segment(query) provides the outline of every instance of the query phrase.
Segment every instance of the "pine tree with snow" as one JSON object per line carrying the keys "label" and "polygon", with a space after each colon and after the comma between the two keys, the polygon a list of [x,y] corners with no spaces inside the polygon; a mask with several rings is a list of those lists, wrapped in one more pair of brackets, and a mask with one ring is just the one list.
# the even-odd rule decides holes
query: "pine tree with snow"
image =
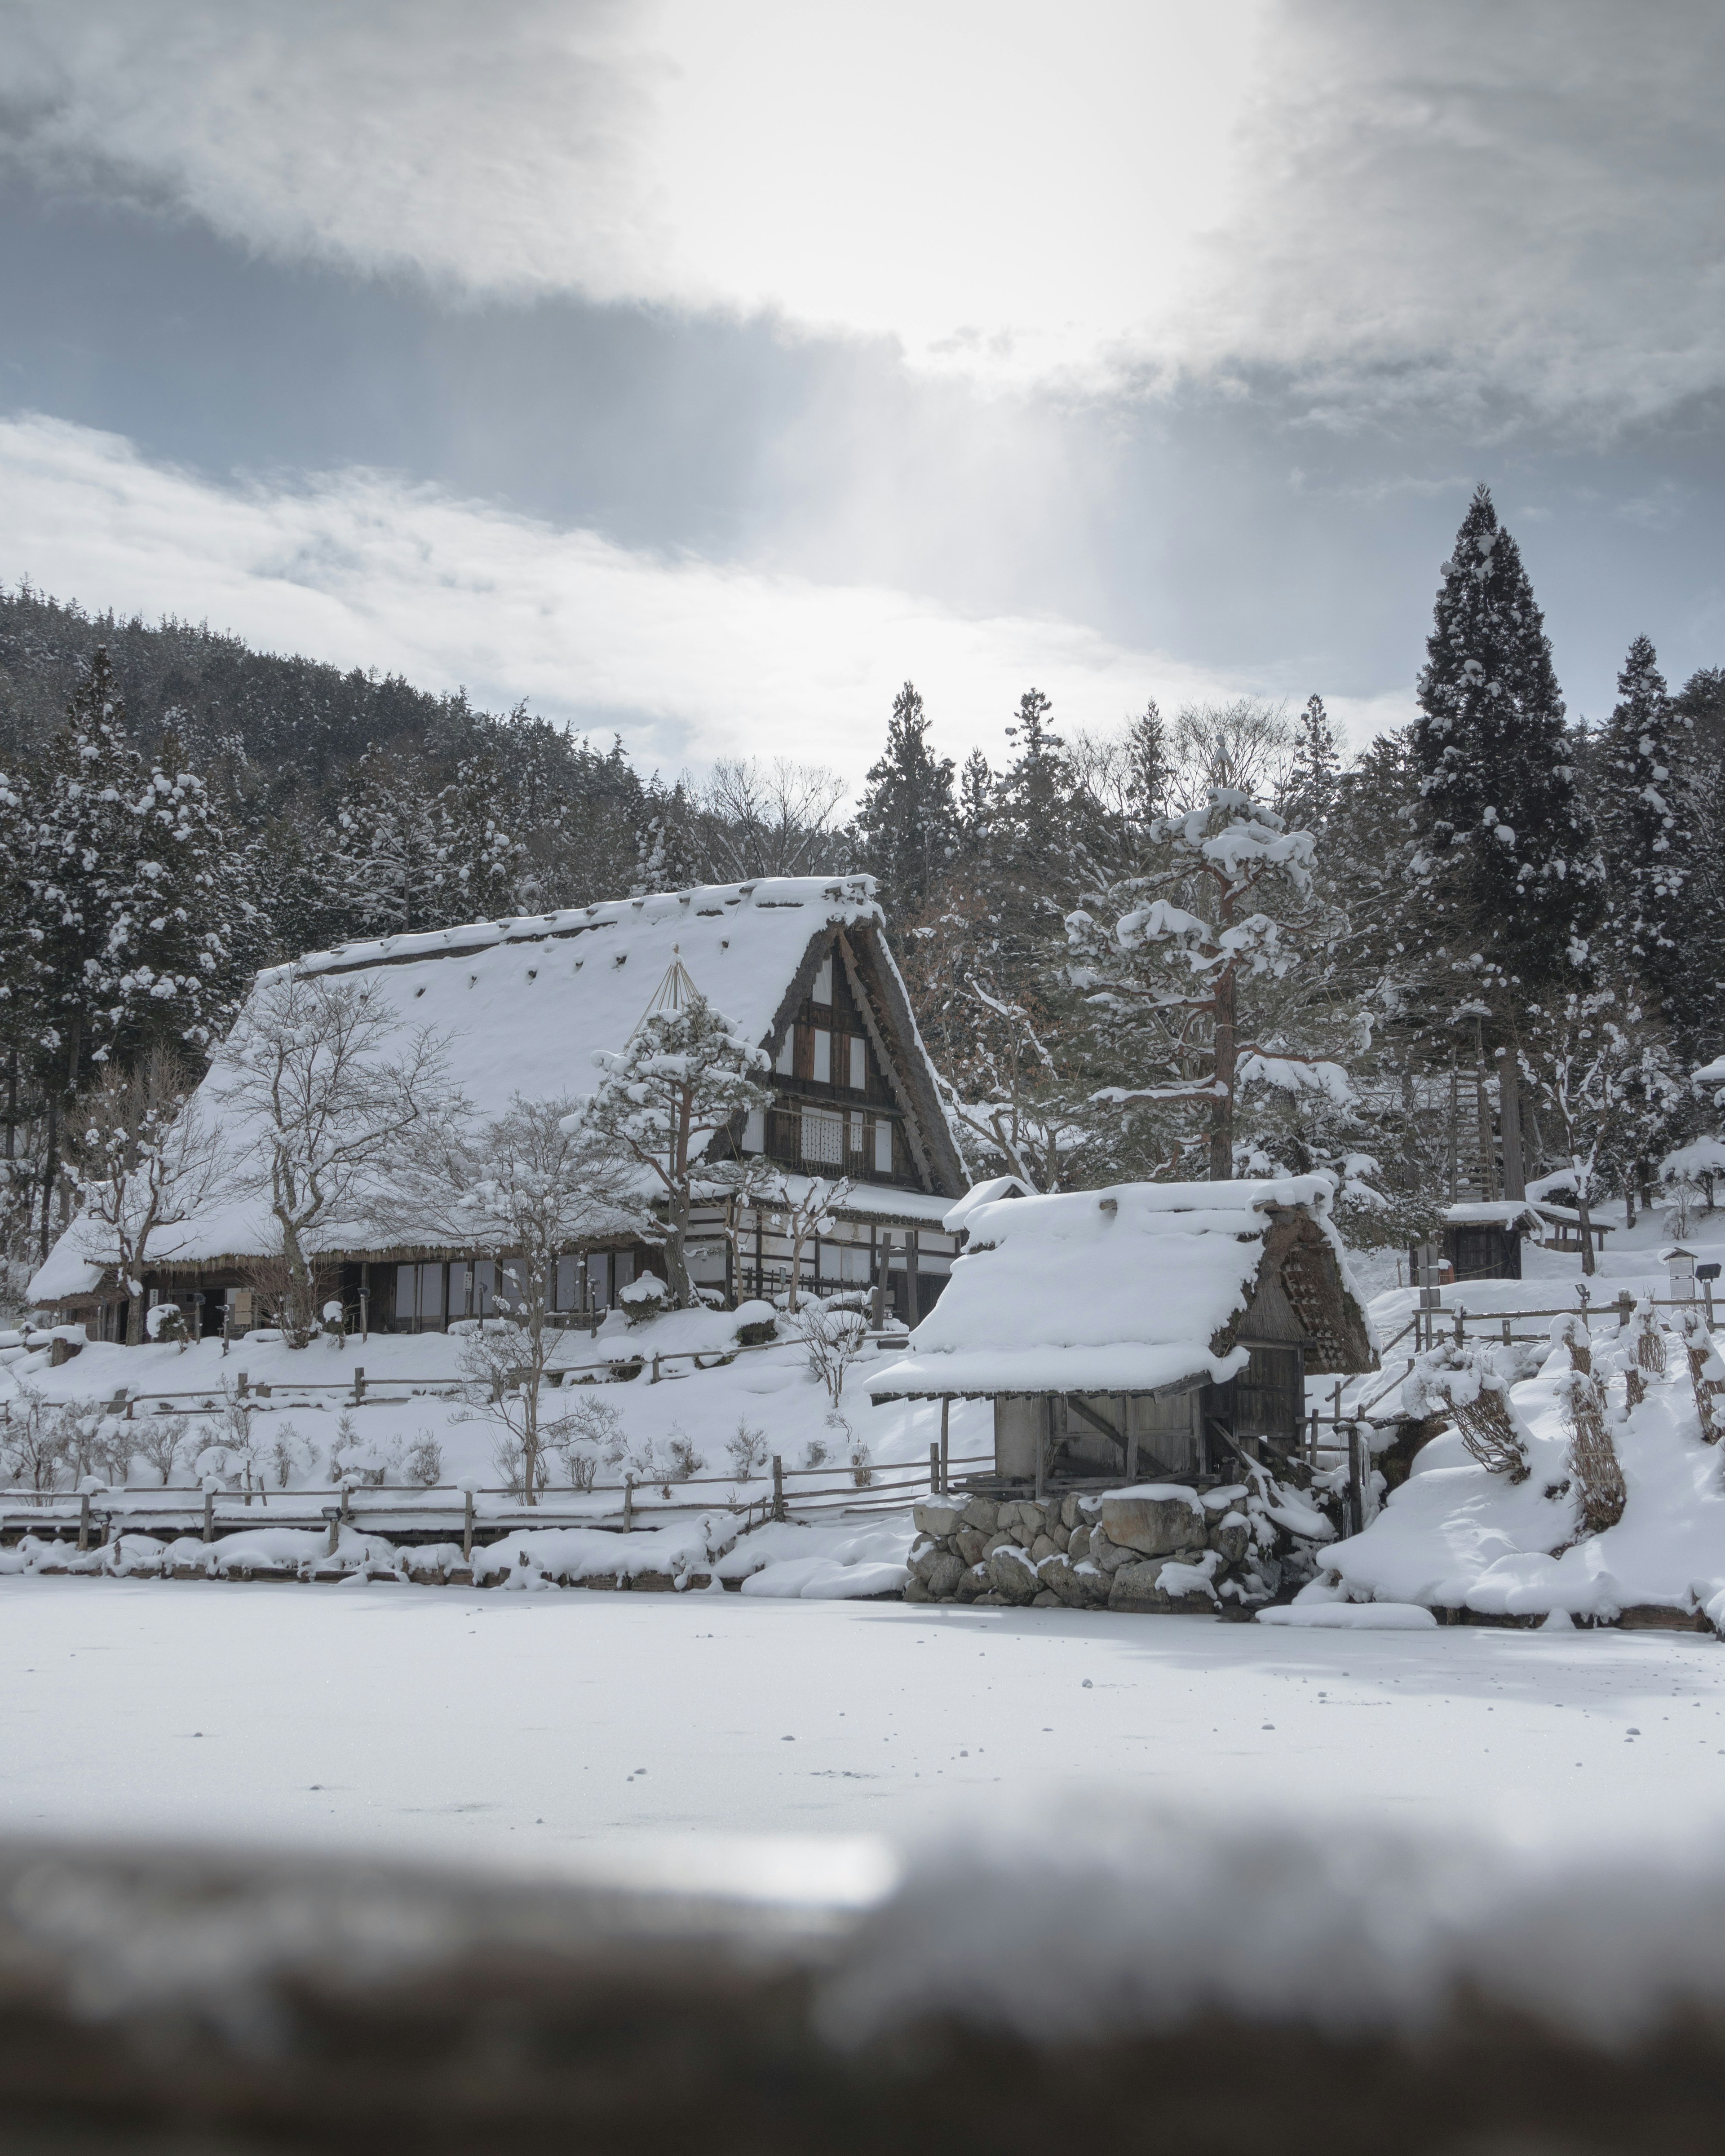
{"label": "pine tree with snow", "polygon": [[958,815],[960,852],[967,863],[974,864],[988,855],[993,834],[994,777],[983,751],[973,747],[961,769],[959,783]]}
{"label": "pine tree with snow", "polygon": [[1284,805],[1289,817],[1308,828],[1322,828],[1334,804],[1342,767],[1333,731],[1322,696],[1314,693],[1307,701],[1298,722],[1295,752],[1284,791]]}
{"label": "pine tree with snow", "polygon": [[907,680],[894,701],[885,752],[867,773],[865,794],[855,823],[863,867],[879,881],[883,901],[895,919],[918,912],[957,851],[957,823],[952,760],[934,756],[927,740],[929,725],[922,696]]}
{"label": "pine tree with snow", "polygon": [[698,812],[682,779],[666,790],[655,775],[644,793],[641,819],[635,836],[636,865],[631,887],[631,896],[687,890],[706,881],[696,828]]}
{"label": "pine tree with snow", "polygon": [[1618,678],[1619,701],[1599,738],[1594,762],[1595,807],[1606,880],[1607,910],[1604,933],[1617,960],[1644,984],[1652,1009],[1668,1023],[1681,1024],[1685,1014],[1683,990],[1693,963],[1688,942],[1692,910],[1687,891],[1699,839],[1693,800],[1682,769],[1693,728],[1671,706],[1651,640],[1642,634],[1634,639]]}
{"label": "pine tree with snow", "polygon": [[714,1139],[773,1101],[771,1087],[759,1082],[771,1066],[765,1053],[747,1040],[682,976],[673,997],[669,980],[624,1049],[594,1055],[601,1080],[571,1123],[636,1166],[664,1215],[660,1239],[674,1306],[692,1307],[697,1298],[687,1268],[686,1247],[691,1214],[701,1195],[736,1197],[769,1182],[775,1171],[758,1156],[708,1160]]}
{"label": "pine tree with snow", "polygon": [[1166,813],[1171,803],[1175,776],[1166,725],[1153,698],[1128,726],[1126,742],[1127,807],[1137,821],[1147,824]]}
{"label": "pine tree with snow", "polygon": [[1578,792],[1573,750],[1541,614],[1514,539],[1500,525],[1487,489],[1481,484],[1471,502],[1443,573],[1418,690],[1420,714],[1411,734],[1421,785],[1420,850],[1414,864],[1429,911],[1429,942],[1450,966],[1465,970],[1474,989],[1498,1003],[1584,973],[1601,901],[1601,879],[1589,820]]}
{"label": "pine tree with snow", "polygon": [[1209,1179],[1228,1179],[1255,1166],[1249,1104],[1255,1096],[1317,1093],[1339,1108],[1352,1105],[1353,1090],[1340,1056],[1353,1029],[1346,1013],[1338,1024],[1314,979],[1308,987],[1298,978],[1303,942],[1312,938],[1314,843],[1309,833],[1290,830],[1275,812],[1235,788],[1214,788],[1204,807],[1160,821],[1153,833],[1159,856],[1151,871],[1094,894],[1066,919],[1072,986],[1086,998],[1096,1030],[1095,1064],[1130,1074],[1127,1081],[1100,1086],[1095,1099],[1117,1122],[1117,1144],[1136,1143],[1167,1171],[1199,1158]]}

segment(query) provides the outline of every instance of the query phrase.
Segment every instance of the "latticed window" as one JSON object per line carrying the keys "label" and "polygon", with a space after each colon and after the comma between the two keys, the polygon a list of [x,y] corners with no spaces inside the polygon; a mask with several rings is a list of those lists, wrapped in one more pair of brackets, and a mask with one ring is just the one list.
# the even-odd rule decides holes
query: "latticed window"
{"label": "latticed window", "polygon": [[825,1166],[843,1167],[845,1157],[845,1119],[836,1112],[806,1108],[801,1115],[799,1152],[803,1161]]}

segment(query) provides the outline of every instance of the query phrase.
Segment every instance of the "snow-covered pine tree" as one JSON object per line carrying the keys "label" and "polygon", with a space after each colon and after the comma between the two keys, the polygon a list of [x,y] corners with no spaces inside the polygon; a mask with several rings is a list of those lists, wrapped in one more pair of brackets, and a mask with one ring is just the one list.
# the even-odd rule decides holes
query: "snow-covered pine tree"
{"label": "snow-covered pine tree", "polygon": [[1317,983],[1298,980],[1301,930],[1313,930],[1312,835],[1289,829],[1274,812],[1236,788],[1214,788],[1204,806],[1160,821],[1151,834],[1157,850],[1151,870],[1094,894],[1066,919],[1072,986],[1086,998],[1095,1022],[1094,1065],[1130,1074],[1127,1081],[1099,1087],[1096,1104],[1116,1122],[1115,1146],[1137,1148],[1166,1171],[1197,1157],[1209,1179],[1228,1179],[1252,1165],[1251,1097],[1315,1091],[1338,1108],[1352,1104],[1352,1089],[1339,1056],[1357,1031],[1348,1014],[1331,1011]]}
{"label": "snow-covered pine tree", "polygon": [[884,754],[870,768],[855,828],[863,867],[878,880],[883,901],[894,921],[918,912],[955,855],[957,838],[953,761],[933,755],[927,741],[928,723],[922,696],[907,680],[894,700]]}
{"label": "snow-covered pine tree", "polygon": [[1295,750],[1284,791],[1284,808],[1289,817],[1306,828],[1321,829],[1327,820],[1335,799],[1342,766],[1333,732],[1322,696],[1314,693],[1307,701],[1297,723]]}
{"label": "snow-covered pine tree", "polygon": [[1137,821],[1146,824],[1165,813],[1169,805],[1174,782],[1174,772],[1165,724],[1155,699],[1150,699],[1143,712],[1132,721],[1127,733],[1126,751],[1127,767],[1127,798],[1130,813]]}
{"label": "snow-covered pine tree", "polygon": [[968,864],[973,864],[987,856],[992,839],[994,777],[983,751],[973,747],[960,771],[958,803],[959,841],[961,855]]}
{"label": "snow-covered pine tree", "polygon": [[1694,803],[1683,770],[1693,725],[1673,708],[1650,639],[1635,637],[1618,678],[1619,701],[1599,740],[1594,760],[1595,810],[1605,877],[1606,912],[1603,932],[1617,965],[1640,980],[1651,1012],[1681,1031],[1686,1014],[1686,975],[1693,969],[1689,901],[1686,893],[1699,842]]}
{"label": "snow-covered pine tree", "polygon": [[1515,541],[1500,525],[1487,487],[1478,486],[1444,567],[1418,693],[1421,715],[1411,732],[1421,786],[1420,849],[1414,863],[1427,911],[1426,941],[1452,967],[1465,970],[1473,993],[1502,1003],[1583,973],[1601,902],[1601,879],[1589,820],[1578,792],[1572,748],[1543,624]]}
{"label": "snow-covered pine tree", "polygon": [[390,749],[368,750],[354,768],[336,812],[336,865],[356,933],[403,933],[517,913],[528,901],[526,850],[500,819],[498,803],[503,791],[494,762],[480,757],[459,765],[453,778],[439,787],[423,757],[408,757]]}
{"label": "snow-covered pine tree", "polygon": [[635,834],[636,860],[631,896],[687,890],[706,881],[696,826],[698,813],[682,778],[666,789],[655,774],[644,792],[642,819]]}
{"label": "snow-covered pine tree", "polygon": [[710,1162],[706,1156],[714,1138],[752,1111],[772,1105],[772,1088],[759,1082],[770,1067],[767,1055],[742,1036],[699,991],[685,991],[680,1001],[651,1011],[622,1050],[595,1053],[600,1081],[571,1123],[642,1170],[642,1181],[663,1209],[662,1242],[670,1293],[675,1307],[692,1306],[696,1299],[685,1255],[691,1213],[701,1193],[736,1197],[769,1182],[775,1170],[757,1155]]}

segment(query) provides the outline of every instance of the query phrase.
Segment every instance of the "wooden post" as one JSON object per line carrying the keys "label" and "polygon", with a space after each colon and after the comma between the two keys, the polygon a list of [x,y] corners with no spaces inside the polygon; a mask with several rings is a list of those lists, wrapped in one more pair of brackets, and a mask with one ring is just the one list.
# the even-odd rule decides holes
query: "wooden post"
{"label": "wooden post", "polygon": [[649,1383],[655,1384],[660,1383],[660,1354],[655,1352],[652,1358]]}
{"label": "wooden post", "polygon": [[339,1506],[323,1508],[328,1524],[326,1558],[332,1558],[336,1554],[339,1541],[341,1509]]}
{"label": "wooden post", "polygon": [[940,1495],[940,1450],[938,1442],[931,1442],[929,1458],[929,1489],[932,1496]]}
{"label": "wooden post", "polygon": [[906,1232],[905,1240],[907,1296],[906,1305],[906,1322],[913,1331],[919,1325],[921,1314],[918,1273],[920,1265],[920,1232],[914,1229]]}
{"label": "wooden post", "polygon": [[1310,1411],[1309,1422],[1308,1453],[1310,1465],[1315,1471],[1317,1463],[1318,1448],[1319,1410],[1315,1404]]}
{"label": "wooden post", "polygon": [[950,1494],[949,1476],[949,1435],[950,1398],[943,1397],[942,1402],[941,1430],[939,1442],[940,1477],[939,1490],[942,1496]]}
{"label": "wooden post", "polygon": [[1045,1395],[1043,1414],[1039,1421],[1035,1443],[1034,1495],[1036,1502],[1040,1503],[1045,1494],[1046,1467],[1055,1412],[1054,1394]]}
{"label": "wooden post", "polygon": [[214,1539],[214,1504],[215,1494],[213,1490],[207,1488],[204,1492],[203,1539],[205,1543],[212,1543]]}
{"label": "wooden post", "polygon": [[633,1532],[633,1502],[634,1479],[632,1473],[626,1473],[624,1481],[623,1531],[626,1533]]}
{"label": "wooden post", "polygon": [[1454,1342],[1458,1348],[1465,1345],[1465,1331],[1466,1314],[1465,1306],[1458,1305],[1455,1316],[1454,1327]]}
{"label": "wooden post", "polygon": [[248,1397],[249,1390],[249,1376],[246,1371],[243,1370],[239,1373],[237,1381],[237,1397],[243,1400]]}
{"label": "wooden post", "polygon": [[[1634,1299],[1629,1290],[1620,1291],[1617,1299],[1620,1331],[1628,1331],[1633,1320]],[[1506,1338],[1507,1336],[1507,1321],[1506,1321]]]}
{"label": "wooden post", "polygon": [[1364,1527],[1364,1479],[1361,1456],[1364,1448],[1362,1434],[1356,1425],[1349,1425],[1348,1430],[1349,1504],[1353,1522],[1353,1531],[1357,1534]]}
{"label": "wooden post", "polygon": [[464,1562],[470,1564],[473,1543],[475,1517],[475,1493],[470,1489],[464,1492],[464,1513],[463,1551]]}
{"label": "wooden post", "polygon": [[340,1510],[342,1522],[351,1524],[352,1520],[352,1492],[351,1485],[344,1483],[341,1489]]}
{"label": "wooden post", "polygon": [[90,1495],[87,1491],[80,1493],[80,1505],[78,1548],[80,1553],[86,1552],[89,1547],[89,1532],[90,1520]]}
{"label": "wooden post", "polygon": [[1503,1345],[1507,1346],[1512,1345],[1511,1318],[1506,1314],[1502,1320],[1502,1335]]}
{"label": "wooden post", "polygon": [[773,1517],[775,1522],[782,1522],[786,1519],[782,1456],[774,1454],[772,1460],[773,1491]]}
{"label": "wooden post", "polygon": [[364,1366],[356,1366],[353,1373],[354,1403],[356,1406],[362,1403],[365,1396],[366,1378]]}

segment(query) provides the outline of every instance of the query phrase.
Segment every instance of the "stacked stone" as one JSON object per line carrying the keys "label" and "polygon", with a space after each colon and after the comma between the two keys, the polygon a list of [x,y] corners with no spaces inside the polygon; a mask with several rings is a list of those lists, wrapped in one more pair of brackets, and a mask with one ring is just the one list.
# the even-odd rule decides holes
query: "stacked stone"
{"label": "stacked stone", "polygon": [[1206,1613],[1266,1602],[1281,1583],[1277,1543],[1284,1538],[1267,1515],[1263,1498],[1241,1483],[1199,1493],[1170,1485],[1096,1494],[1072,1492],[1041,1501],[959,1495],[922,1500],[912,1510],[918,1537],[911,1553],[905,1599],[1165,1613]]}

